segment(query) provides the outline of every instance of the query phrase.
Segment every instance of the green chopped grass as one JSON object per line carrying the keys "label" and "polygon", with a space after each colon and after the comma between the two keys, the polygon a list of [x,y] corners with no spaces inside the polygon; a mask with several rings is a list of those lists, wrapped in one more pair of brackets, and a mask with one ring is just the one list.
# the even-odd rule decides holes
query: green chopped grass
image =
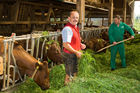
{"label": "green chopped grass", "polygon": [[[51,71],[50,72],[50,89],[43,91],[33,82],[31,82],[28,78],[27,81],[25,83],[20,86],[19,87],[14,93],[140,93],[140,47],[140,42],[137,40],[132,40],[134,41],[130,41],[126,42],[125,46],[126,60],[127,67],[125,68],[121,68],[121,61],[119,55],[117,54],[116,60],[116,64],[117,68],[115,71],[111,71],[110,68],[110,53],[109,48],[106,53],[102,53],[96,54],[91,50],[89,50],[89,49],[84,52],[84,54],[78,63],[78,71],[79,69],[78,75],[75,79],[66,86],[64,86],[65,71],[64,64],[53,67]],[[138,36],[135,37],[139,37],[139,34]]]}

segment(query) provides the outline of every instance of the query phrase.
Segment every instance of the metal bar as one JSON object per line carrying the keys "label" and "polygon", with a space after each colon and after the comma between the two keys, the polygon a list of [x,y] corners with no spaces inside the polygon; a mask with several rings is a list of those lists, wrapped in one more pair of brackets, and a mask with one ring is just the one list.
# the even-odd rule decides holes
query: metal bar
{"label": "metal bar", "polygon": [[21,84],[25,82],[21,82],[16,84],[14,85],[16,86],[11,86],[1,89],[1,91],[6,91],[4,90],[10,89],[17,86],[21,85]]}
{"label": "metal bar", "polygon": [[45,43],[47,39],[45,38],[43,42],[41,52],[41,56],[40,60],[44,59],[43,58],[43,51]]}
{"label": "metal bar", "polygon": [[4,68],[3,72],[4,70],[3,77],[3,89],[5,89],[6,81],[6,67],[7,55],[6,56],[7,48],[7,42],[4,42],[4,54],[3,59],[4,57],[4,64],[3,62],[4,65],[3,70]]}
{"label": "metal bar", "polygon": [[[55,33],[51,34],[49,36],[47,35],[42,36],[38,36],[34,37],[33,34],[31,38],[38,38],[41,37],[39,38],[44,37],[51,37],[56,36],[62,33],[55,34]],[[15,41],[22,40],[30,39],[29,35],[28,37],[23,37],[17,38],[16,36],[15,40],[17,40]],[[12,39],[10,38],[6,39],[3,41],[12,41]]]}
{"label": "metal bar", "polygon": [[36,53],[36,59],[38,59],[38,55],[39,49],[40,38],[38,38],[37,41]]}
{"label": "metal bar", "polygon": [[33,56],[34,51],[35,39],[33,37],[31,40],[32,44],[31,42],[31,55]]}
{"label": "metal bar", "polygon": [[21,81],[23,81],[23,80],[19,71],[18,67],[16,63],[16,60],[13,53],[14,46],[15,38],[14,40],[15,36],[15,33],[14,36],[12,38],[13,40],[11,44],[11,52],[10,53],[12,54],[10,54],[13,60],[13,62],[15,66],[17,72]]}
{"label": "metal bar", "polygon": [[28,51],[29,39],[27,39],[26,42],[26,52],[28,52]]}
{"label": "metal bar", "polygon": [[10,64],[10,68],[13,68],[13,77],[12,86],[16,85],[15,84],[15,66],[11,65]]}
{"label": "metal bar", "polygon": [[11,41],[9,41],[8,44],[8,58],[7,71],[7,87],[9,87],[10,74],[10,67],[11,55],[10,57],[11,51]]}

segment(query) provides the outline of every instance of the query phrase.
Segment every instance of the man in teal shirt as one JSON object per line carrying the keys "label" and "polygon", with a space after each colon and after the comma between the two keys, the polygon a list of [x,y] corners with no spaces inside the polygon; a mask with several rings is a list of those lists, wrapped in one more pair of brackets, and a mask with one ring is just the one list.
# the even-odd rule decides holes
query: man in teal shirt
{"label": "man in teal shirt", "polygon": [[130,28],[132,27],[130,27],[126,24],[122,22],[121,23],[121,19],[119,15],[116,15],[114,19],[114,21],[111,25],[109,29],[109,33],[108,31],[109,35],[109,39],[111,44],[113,44],[115,45],[111,47],[111,70],[115,70],[116,69],[116,65],[115,67],[116,63],[115,61],[117,52],[118,50],[119,52],[122,64],[122,67],[126,67],[125,56],[125,52],[124,43],[121,43],[116,45],[116,43],[123,40],[124,38],[124,33],[126,29],[131,35],[132,40],[133,39],[135,35],[132,29]]}

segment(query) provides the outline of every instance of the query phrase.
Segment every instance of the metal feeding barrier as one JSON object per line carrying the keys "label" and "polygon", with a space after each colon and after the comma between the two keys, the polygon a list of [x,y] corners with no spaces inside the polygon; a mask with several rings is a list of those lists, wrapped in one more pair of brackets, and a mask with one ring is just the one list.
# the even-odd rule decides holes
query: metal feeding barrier
{"label": "metal feeding barrier", "polygon": [[[28,52],[37,59],[40,58],[40,60],[43,60],[43,55],[45,43],[48,41],[53,40],[57,41],[59,36],[61,35],[61,32],[49,32],[49,34],[47,35],[42,35],[42,34],[37,32],[37,33],[28,34],[26,35],[16,36],[15,32],[11,37],[5,37],[3,41],[4,45],[4,54],[1,56],[0,56],[3,60],[3,74],[0,75],[0,80],[2,80],[3,84],[2,82],[2,87],[1,91],[4,91],[18,85],[25,80],[26,80],[26,75],[23,76],[25,77],[22,77],[20,72],[19,71],[18,67],[16,63],[16,60],[13,53],[14,45],[15,40],[16,42],[21,41],[25,41],[26,45],[25,46],[25,50]],[[99,37],[99,34],[103,31],[109,30],[108,29],[108,27],[104,27],[100,28],[93,28],[95,29],[91,28],[92,29],[81,30],[80,32],[82,39],[85,39],[93,37]],[[19,78],[18,80],[16,80],[15,75],[18,74]],[[12,70],[13,76],[14,77],[10,78],[11,74],[10,70]],[[41,48],[40,46],[40,42],[42,42]],[[40,56],[39,57],[39,52],[42,55]],[[36,50],[36,53],[34,53],[34,50]],[[11,64],[11,61],[13,61],[13,64]],[[16,82],[20,80],[22,82]],[[35,46],[36,44],[36,48]],[[30,45],[30,49],[29,47]],[[42,50],[39,50],[40,49]]]}
{"label": "metal feeding barrier", "polygon": [[100,28],[90,28],[82,30],[80,32],[82,39],[85,40],[95,37],[100,38],[100,36],[101,32],[108,31],[108,28],[110,27],[102,27]]}
{"label": "metal feeding barrier", "polygon": [[[43,58],[43,52],[44,46],[46,41],[53,40],[57,40],[57,37],[62,33],[59,32],[55,33],[50,33],[50,34],[45,36],[45,35],[38,34],[32,33],[34,34],[29,34],[20,36],[16,36],[15,34],[10,37],[5,37],[3,41],[4,45],[4,54],[2,55],[3,63],[3,72],[0,76],[0,80],[4,81],[2,83],[2,87],[1,91],[4,91],[13,87],[19,84],[19,83],[16,82],[20,80],[16,80],[15,76],[16,74],[17,73],[21,82],[25,80],[26,78],[26,74],[23,78],[21,75],[19,71],[18,67],[16,63],[16,60],[13,53],[14,45],[15,40],[16,42],[25,40],[26,42],[26,47],[25,49],[28,53],[29,51],[31,55],[34,56],[35,44],[36,40],[37,41],[36,45],[37,45],[36,49],[36,53],[35,58],[38,59],[38,56],[39,52],[41,52],[41,58]],[[39,51],[39,47],[40,41],[41,38],[45,38],[43,40],[42,48],[41,51]],[[11,69],[13,74],[12,73],[13,78],[9,78],[11,77]],[[31,47],[29,50],[29,43]],[[13,64],[11,64],[11,61],[13,61]],[[28,42],[31,41],[31,43]]]}

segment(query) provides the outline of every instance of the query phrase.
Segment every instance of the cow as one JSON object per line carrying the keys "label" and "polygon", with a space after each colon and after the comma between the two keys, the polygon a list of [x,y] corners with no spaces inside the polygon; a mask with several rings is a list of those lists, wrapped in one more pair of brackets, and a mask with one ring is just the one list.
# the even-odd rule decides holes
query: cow
{"label": "cow", "polygon": [[100,33],[100,38],[104,39],[106,42],[110,42],[109,41],[108,31],[104,31]]}
{"label": "cow", "polygon": [[[105,40],[98,38],[90,38],[92,39],[85,40],[84,43],[86,44],[87,48],[91,49],[96,52],[97,51],[102,48],[106,46],[107,46],[107,42]],[[105,52],[106,52],[106,50],[102,51]]]}
{"label": "cow", "polygon": [[[35,58],[25,51],[23,47],[16,42],[15,41],[14,46],[13,51],[12,51],[16,60],[16,63],[22,76],[25,74],[30,77],[31,77],[36,68],[37,64],[38,64],[38,60],[35,59]],[[39,69],[35,75],[33,80],[39,85],[42,90],[44,90],[48,89],[50,85],[49,82],[49,76],[48,63],[46,62],[41,63],[39,65]],[[4,46],[3,42],[4,38],[2,37],[0,37],[0,45],[1,47],[0,51],[0,55],[3,55],[4,49],[3,50]],[[11,60],[11,64],[13,64],[13,60]]]}
{"label": "cow", "polygon": [[[61,38],[59,36],[60,40],[58,42],[53,40],[47,41],[46,42],[45,44],[43,50],[43,57],[42,61],[48,61],[49,58],[53,63],[57,65],[62,64],[63,64],[63,61],[61,51],[61,46],[60,48],[61,44],[58,43],[61,42]],[[40,41],[39,48],[39,50],[38,57],[41,58],[41,52],[43,41]],[[18,43],[20,43],[24,48],[25,50],[26,46],[26,42],[24,41],[18,41]],[[36,49],[37,45],[35,43],[34,51],[34,55],[32,56],[36,57]],[[31,48],[31,41],[29,41],[29,48]],[[48,43],[47,42],[52,42],[50,44]]]}
{"label": "cow", "polygon": [[[46,49],[45,48],[46,52],[44,55],[44,58],[47,58],[47,57],[55,63],[56,65],[63,64],[63,61],[61,49],[58,42],[54,41],[50,44],[47,44],[45,45]],[[45,56],[46,54],[46,57]]]}

